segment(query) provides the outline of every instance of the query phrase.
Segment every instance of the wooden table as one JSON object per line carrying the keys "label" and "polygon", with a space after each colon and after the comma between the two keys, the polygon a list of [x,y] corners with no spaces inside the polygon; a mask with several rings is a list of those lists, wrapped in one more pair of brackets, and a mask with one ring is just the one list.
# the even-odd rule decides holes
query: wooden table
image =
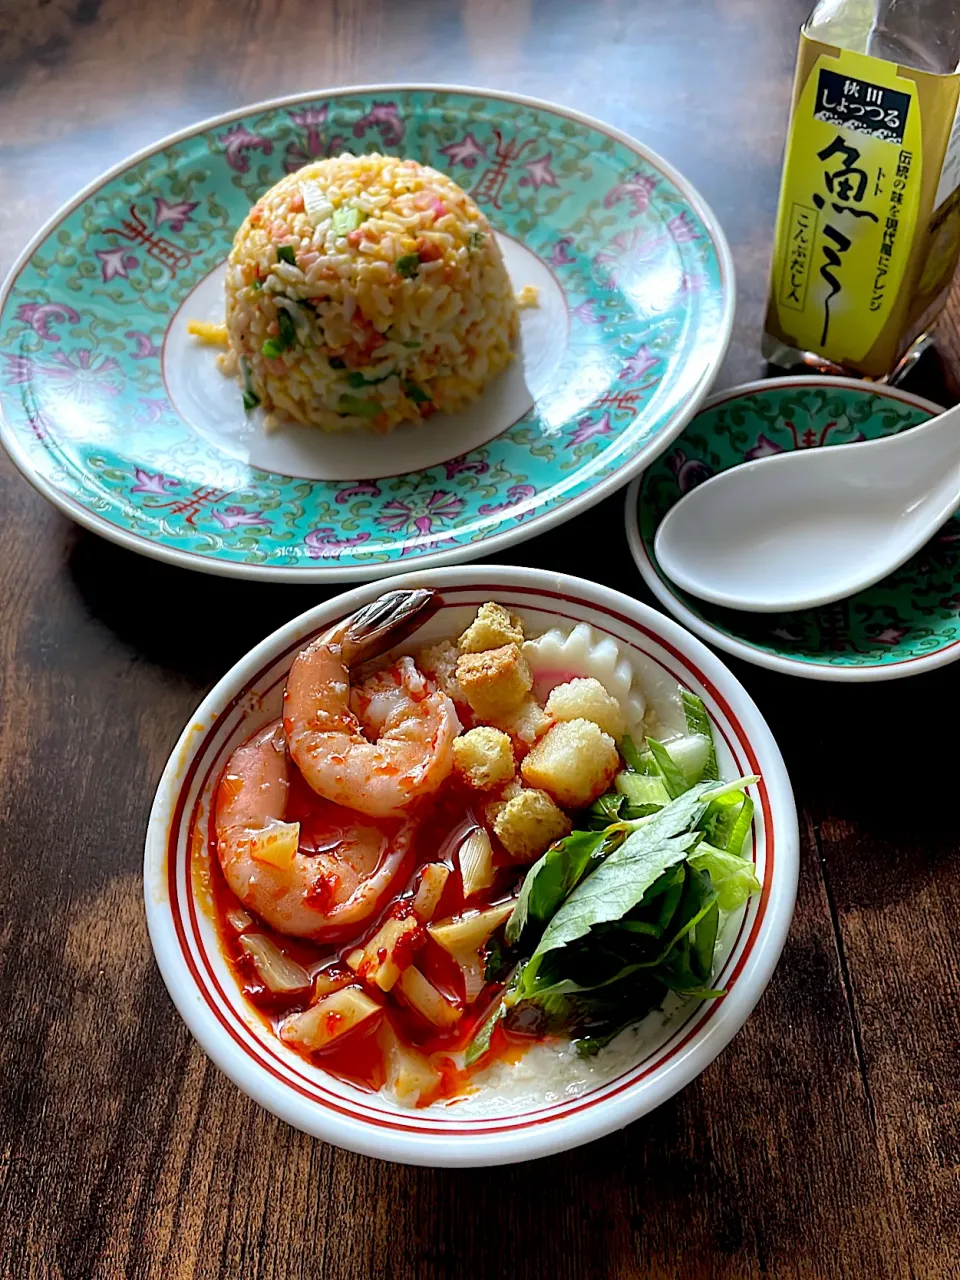
{"label": "wooden table", "polygon": [[[319,598],[317,590],[205,578],[137,558],[81,530],[40,499],[0,458],[0,1010],[0,1265],[3,1277],[417,1277],[800,1277],[939,1280],[960,1274],[960,876],[956,806],[958,666],[913,680],[868,687],[818,685],[736,667],[782,743],[801,807],[802,865],[796,919],[777,973],[753,1017],[720,1059],[680,1095],[622,1133],[565,1156],[499,1171],[432,1171],[389,1166],[332,1149],[293,1131],[249,1101],[202,1055],[173,1009],[150,953],[141,901],[141,845],[153,790],[178,731],[207,688],[251,643]],[[59,0],[0,8],[0,269],[55,207],[112,162],[192,120],[278,94],[347,83],[406,80],[476,83],[542,96],[600,115],[651,144],[697,183],[728,231],[738,268],[739,308],[733,344],[718,386],[762,375],[758,341],[797,31],[809,0],[551,0],[245,0]],[[620,496],[501,558],[592,575],[645,597],[623,540]],[[913,384],[928,395],[954,398],[960,371],[960,301],[940,328],[940,355]],[[604,555],[582,558],[585,530]]]}

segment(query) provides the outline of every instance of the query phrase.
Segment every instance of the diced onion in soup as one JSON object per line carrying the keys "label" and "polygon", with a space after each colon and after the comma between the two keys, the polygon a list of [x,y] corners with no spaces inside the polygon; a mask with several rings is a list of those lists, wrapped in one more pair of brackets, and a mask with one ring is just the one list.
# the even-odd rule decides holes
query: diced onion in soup
{"label": "diced onion in soup", "polygon": [[459,1020],[462,1011],[448,1001],[434,985],[415,967],[411,966],[402,973],[399,982],[399,987],[410,1006],[428,1021],[441,1028],[447,1028]]}
{"label": "diced onion in soup", "polygon": [[241,933],[253,923],[253,919],[247,912],[240,908],[231,907],[226,913],[226,918],[231,927],[236,933]]}
{"label": "diced onion in soup", "polygon": [[281,1024],[279,1031],[281,1039],[301,1049],[320,1050],[361,1023],[382,1012],[382,1007],[356,987],[348,987],[326,996],[304,1011],[290,1016]]}
{"label": "diced onion in soup", "polygon": [[384,1020],[377,1034],[383,1055],[386,1072],[386,1086],[400,1105],[412,1107],[417,1105],[421,1097],[432,1092],[440,1080],[440,1074],[421,1053],[401,1043],[388,1021]]}
{"label": "diced onion in soup", "polygon": [[430,920],[438,907],[443,891],[450,874],[450,869],[444,863],[431,863],[422,867],[421,880],[413,900],[413,909],[420,920],[425,922]]}
{"label": "diced onion in soup", "polygon": [[468,897],[492,885],[495,877],[491,841],[485,829],[477,828],[469,834],[460,846],[459,859],[464,897]]}
{"label": "diced onion in soup", "polygon": [[241,948],[251,959],[258,975],[268,989],[277,994],[287,993],[304,989],[311,985],[311,977],[304,968],[286,955],[266,936],[254,933],[242,935],[239,940]]}
{"label": "diced onion in soup", "polygon": [[259,862],[271,865],[281,870],[289,870],[299,847],[300,823],[287,823],[277,822],[259,832],[252,838],[250,849],[252,857]]}
{"label": "diced onion in soup", "polygon": [[512,901],[477,912],[471,912],[450,921],[427,927],[431,937],[449,953],[460,967],[464,981],[466,1003],[473,1003],[486,985],[485,976],[485,961],[482,950],[494,930],[507,919],[516,904]]}

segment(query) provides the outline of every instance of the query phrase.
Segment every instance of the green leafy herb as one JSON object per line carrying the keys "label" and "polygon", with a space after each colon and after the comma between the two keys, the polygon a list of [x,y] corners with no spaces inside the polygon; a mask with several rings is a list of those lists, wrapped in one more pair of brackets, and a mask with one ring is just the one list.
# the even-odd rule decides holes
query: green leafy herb
{"label": "green leafy herb", "polygon": [[622,740],[620,750],[623,757],[627,764],[629,770],[640,773],[646,772],[640,757],[640,753],[629,734],[625,734]]}
{"label": "green leafy herb", "polygon": [[496,982],[503,981],[516,963],[516,957],[494,936],[487,944],[484,955],[484,977],[486,982]]}
{"label": "green leafy herb", "polygon": [[647,746],[655,762],[665,787],[670,797],[674,800],[690,788],[685,774],[674,761],[669,752],[663,744],[656,740],[648,737]]}
{"label": "green leafy herb", "polygon": [[412,253],[403,255],[397,259],[395,264],[397,272],[404,277],[410,278],[418,275],[420,264],[420,256],[416,253]]}
{"label": "green leafy herb", "polygon": [[631,911],[663,872],[688,856],[702,838],[695,825],[707,808],[702,799],[710,784],[698,784],[636,827],[618,848],[576,886],[550,920],[526,968],[524,978],[525,994],[534,994],[538,969],[547,953],[567,946],[587,934],[598,924],[618,920]]}
{"label": "green leafy herb", "polygon": [[616,790],[628,801],[631,806],[644,808],[649,812],[653,812],[667,804],[672,798],[661,777],[653,775],[643,775],[627,771],[619,774],[615,780]]}
{"label": "green leafy herb", "polygon": [[431,396],[416,384],[405,380],[402,384],[403,391],[414,404],[431,403]]}
{"label": "green leafy herb", "polygon": [[762,889],[753,863],[728,851],[719,849],[703,842],[689,860],[691,865],[709,874],[713,886],[717,892],[718,906],[725,911],[735,911],[754,893]]}
{"label": "green leafy herb", "polygon": [[331,224],[334,235],[338,237],[344,236],[357,229],[365,219],[365,215],[357,208],[353,206],[342,206],[334,210],[331,220]]}
{"label": "green leafy herb", "polygon": [[489,1050],[493,1032],[496,1026],[506,1015],[514,999],[522,979],[522,975],[526,962],[524,961],[517,966],[503,991],[479,1025],[465,1052],[465,1063],[468,1067],[478,1060]]}
{"label": "green leafy herb", "polygon": [[624,841],[623,830],[605,831],[580,831],[554,843],[526,874],[515,908],[506,923],[505,936],[508,945],[515,945],[529,924],[544,926],[584,876],[593,861],[599,861]]}
{"label": "green leafy herb", "polygon": [[382,411],[382,406],[375,401],[361,399],[350,395],[341,395],[338,404],[338,409],[341,414],[371,418],[379,415]]}
{"label": "green leafy herb", "polygon": [[612,792],[599,797],[586,812],[586,820],[588,828],[595,831],[603,831],[610,825],[618,821],[627,802],[626,795]]}
{"label": "green leafy herb", "polygon": [[294,247],[290,245],[282,245],[277,248],[277,256],[278,260],[286,263],[292,266],[296,266],[296,259]]}
{"label": "green leafy herb", "polygon": [[698,696],[687,690],[682,690],[681,697],[686,719],[687,729],[690,734],[706,738],[710,744],[707,760],[700,773],[700,780],[719,780],[719,773],[713,740],[712,726],[704,704]]}

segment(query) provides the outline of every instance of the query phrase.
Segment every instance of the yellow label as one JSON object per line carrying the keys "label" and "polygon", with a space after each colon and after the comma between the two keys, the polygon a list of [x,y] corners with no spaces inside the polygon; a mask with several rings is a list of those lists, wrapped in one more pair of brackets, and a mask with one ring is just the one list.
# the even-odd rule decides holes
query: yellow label
{"label": "yellow label", "polygon": [[836,56],[819,55],[808,74],[795,106],[782,186],[772,278],[772,300],[780,329],[801,350],[813,350],[838,364],[861,361],[874,345],[889,320],[906,271],[919,214],[922,185],[921,115],[916,82],[898,75],[896,66],[861,54],[838,50]]}

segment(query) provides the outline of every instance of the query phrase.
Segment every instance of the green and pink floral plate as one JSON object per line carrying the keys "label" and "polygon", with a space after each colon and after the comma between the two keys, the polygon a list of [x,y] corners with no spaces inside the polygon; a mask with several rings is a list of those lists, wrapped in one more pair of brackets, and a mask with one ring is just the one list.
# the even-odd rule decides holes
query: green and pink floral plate
{"label": "green and pink floral plate", "polygon": [[[350,88],[279,100],[217,118],[161,141],[100,177],[54,217],[22,255],[0,296],[0,438],[22,472],[40,491],[78,521],[133,550],[194,568],[240,576],[309,581],[352,579],[473,558],[548,528],[605,497],[665,449],[697,410],[724,355],[732,323],[734,287],[730,252],[711,211],[680,175],[632,138],[575,112],[507,94],[431,86]],[[268,435],[256,414],[245,415],[238,386],[218,374],[213,352],[187,337],[187,319],[221,318],[223,266],[236,229],[263,190],[314,157],[373,150],[408,155],[443,169],[469,190],[493,222],[515,286],[537,285],[541,306],[523,312],[522,358],[467,413],[379,437],[357,432],[333,437],[292,424]]]}
{"label": "green and pink floral plate", "polygon": [[659,521],[684,493],[708,477],[737,464],[787,450],[822,447],[880,437],[905,430],[942,411],[937,405],[896,389],[843,379],[802,376],[748,384],[712,397],[679,438],[629,487],[626,506],[627,534],[636,563],[646,583],[664,606],[692,631],[722,650],[766,668],[822,680],[845,681],[885,680],[907,676],[960,659],[960,518],[954,517],[924,549],[892,575],[860,594],[821,608],[776,615],[751,614],[727,610],[695,600],[675,587],[660,570],[652,550]]}

